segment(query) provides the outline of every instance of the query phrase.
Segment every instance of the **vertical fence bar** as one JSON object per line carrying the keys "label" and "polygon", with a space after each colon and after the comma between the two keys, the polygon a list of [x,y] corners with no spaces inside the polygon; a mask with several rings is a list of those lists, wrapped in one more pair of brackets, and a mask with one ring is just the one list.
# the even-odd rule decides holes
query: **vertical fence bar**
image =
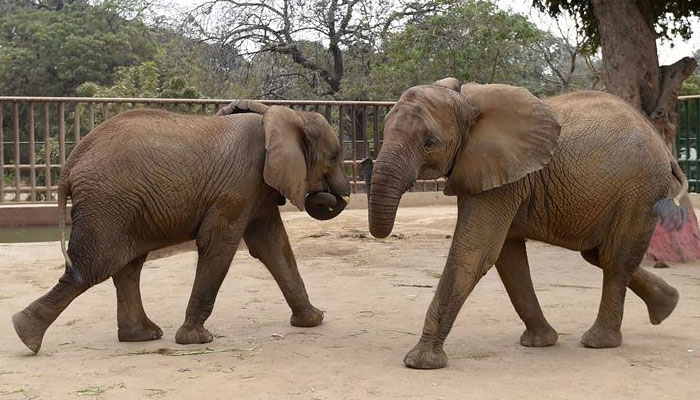
{"label": "vertical fence bar", "polygon": [[338,104],[338,132],[339,146],[342,152],[342,156],[341,159],[344,171],[345,169],[345,161],[347,157],[345,150],[344,144],[343,119],[343,106]]}
{"label": "vertical fence bar", "polygon": [[109,117],[108,107],[108,103],[104,102],[102,104],[102,118],[103,116],[102,122],[106,121]]}
{"label": "vertical fence bar", "polygon": [[88,128],[89,126],[89,131],[93,131],[95,124],[95,116],[94,103],[90,102],[88,106],[89,119],[89,123]]}
{"label": "vertical fence bar", "polygon": [[59,163],[62,167],[65,163],[66,154],[65,143],[65,105],[62,101],[58,105],[58,125],[59,147]]}
{"label": "vertical fence bar", "polygon": [[43,112],[44,141],[45,174],[45,197],[44,201],[51,201],[51,188],[52,184],[51,173],[51,149],[50,126],[50,106],[49,102],[44,103]]}
{"label": "vertical fence bar", "polygon": [[685,144],[685,154],[686,156],[684,161],[685,167],[685,172],[688,179],[689,179],[693,176],[692,172],[690,168],[691,163],[690,158],[691,160],[690,125],[690,106],[689,102],[685,102],[684,112],[685,130],[685,138],[684,136]]}
{"label": "vertical fence bar", "polygon": [[351,127],[352,131],[351,132],[352,164],[351,163],[352,171],[352,185],[353,193],[357,193],[357,173],[356,169],[357,149],[357,138],[356,140],[357,132],[357,121],[356,117],[357,111],[355,104],[350,107],[351,113]]}
{"label": "vertical fence bar", "polygon": [[[689,109],[691,104],[695,104],[695,159],[693,163],[695,167],[695,186],[693,192],[697,193],[700,192],[700,99],[696,99],[688,101],[688,107]],[[690,130],[690,126],[688,126],[688,130]]]}
{"label": "vertical fence bar", "polygon": [[375,159],[378,153],[379,141],[380,130],[379,129],[379,107],[375,105],[374,108],[374,116],[373,120],[374,128],[373,135],[374,133],[373,142],[373,150],[371,154],[371,158]]}
{"label": "vertical fence bar", "polygon": [[362,106],[363,131],[363,149],[362,160],[369,156],[369,141],[368,134],[369,130],[367,124],[368,126],[367,113],[367,106]]}
{"label": "vertical fence bar", "polygon": [[74,111],[74,143],[73,150],[80,140],[80,133],[81,135],[80,128],[80,103],[76,102],[75,104]]}
{"label": "vertical fence bar", "polygon": [[13,106],[13,110],[14,146],[14,150],[15,192],[15,197],[14,201],[19,203],[20,199],[20,166],[20,140],[19,117],[19,103],[14,101]]}
{"label": "vertical fence bar", "polygon": [[[680,123],[676,123],[676,133],[674,139],[674,145],[675,155],[676,159],[679,159],[680,153],[680,128],[679,130]],[[683,101],[678,101],[676,108],[676,115],[680,115],[682,105]]]}
{"label": "vertical fence bar", "polygon": [[4,104],[0,101],[0,204],[4,203],[5,197],[5,190],[4,186],[5,176],[4,145]]}
{"label": "vertical fence bar", "polygon": [[[369,139],[368,134],[369,132],[367,114],[367,108],[370,106],[362,106],[363,131],[364,132],[363,139],[364,137],[363,144],[363,153],[362,158],[363,160],[370,156],[369,147]],[[362,180],[363,182],[364,192],[370,191],[366,184],[366,178],[363,174]]]}
{"label": "vertical fence bar", "polygon": [[36,164],[35,166],[36,158],[36,152],[35,145],[36,147],[35,134],[35,116],[34,103],[29,102],[28,105],[28,114],[29,142],[30,150],[29,148],[30,166],[30,189],[31,193],[30,200],[32,201],[36,201]]}

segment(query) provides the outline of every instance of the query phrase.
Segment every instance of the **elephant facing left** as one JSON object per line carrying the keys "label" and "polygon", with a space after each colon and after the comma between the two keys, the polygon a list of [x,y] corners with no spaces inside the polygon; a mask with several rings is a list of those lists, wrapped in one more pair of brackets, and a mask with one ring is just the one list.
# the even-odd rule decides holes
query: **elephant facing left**
{"label": "elephant facing left", "polygon": [[[210,117],[181,115],[159,110],[133,110],[119,114],[97,127],[77,145],[62,170],[58,185],[59,221],[62,248],[66,261],[65,272],[50,291],[13,316],[14,328],[25,345],[36,354],[39,350],[46,330],[72,300],[91,287],[111,277],[116,288],[119,341],[143,341],[161,338],[163,332],[144,312],[140,292],[140,273],[148,252],[195,238],[198,251],[196,275],[184,322],[175,335],[177,344],[208,343],[214,338],[203,326],[212,311],[217,294],[242,237],[253,256],[263,262],[278,284],[292,312],[291,325],[303,327],[317,326],[322,322],[323,313],[311,304],[298,270],[278,208],[287,198],[298,208],[319,219],[332,218],[342,211],[349,201],[350,185],[342,164],[342,151],[332,128],[321,114],[251,102],[224,109],[229,114]],[[72,200],[72,230],[66,251],[64,229],[67,196]]]}

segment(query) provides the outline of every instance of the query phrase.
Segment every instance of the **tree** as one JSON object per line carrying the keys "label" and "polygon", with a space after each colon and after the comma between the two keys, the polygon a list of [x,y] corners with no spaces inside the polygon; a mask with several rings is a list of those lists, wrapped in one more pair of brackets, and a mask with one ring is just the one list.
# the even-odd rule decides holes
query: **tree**
{"label": "tree", "polygon": [[[700,14],[700,0],[532,0],[535,6],[555,17],[564,12],[576,16],[580,21],[579,30],[586,39],[586,45],[591,49],[602,48],[602,79],[607,91],[619,96],[646,115],[671,148],[675,134],[677,95],[683,82],[698,65],[692,57],[686,57],[670,65],[659,66],[656,43],[657,38],[668,39],[675,35],[688,40],[691,34],[690,21]],[[659,226],[654,234],[648,254],[654,258],[662,258],[669,261],[686,261],[700,258],[700,233],[692,206],[686,195],[682,202],[690,217],[688,222],[679,233],[668,232]]]}
{"label": "tree", "polygon": [[608,91],[619,96],[646,114],[669,144],[675,133],[675,109],[677,94],[682,83],[698,65],[692,57],[686,57],[669,66],[659,66],[656,44],[656,38],[670,39],[674,34],[688,40],[691,34],[690,22],[693,17],[700,15],[700,0],[552,0],[533,0],[533,4],[555,17],[564,12],[577,16],[580,21],[579,28],[587,40],[586,44],[590,49],[601,48],[603,56],[602,79]]}
{"label": "tree", "polygon": [[691,76],[684,81],[679,94],[682,95],[700,95],[700,75],[696,74],[692,74]]}
{"label": "tree", "polygon": [[92,82],[85,82],[76,89],[77,96],[92,97],[136,97],[159,98],[202,98],[201,92],[194,87],[188,84],[187,79],[181,76],[164,77],[154,61],[149,61],[137,66],[127,67],[121,67],[117,72],[117,80],[113,85],[104,87]]}
{"label": "tree", "polygon": [[[680,90],[680,95],[700,95],[700,67],[698,67],[693,74],[688,77],[684,82]],[[695,60],[700,62],[700,48],[694,51],[693,58],[694,56]]]}
{"label": "tree", "polygon": [[408,87],[417,84],[431,82],[446,76],[454,76],[465,82],[472,81],[483,83],[505,83],[523,86],[538,94],[543,95],[557,91],[547,80],[547,65],[535,47],[544,34],[523,16],[500,10],[494,3],[487,1],[456,1],[443,11],[433,15],[424,15],[405,25],[403,30],[389,35],[382,49],[384,53],[372,72],[373,98],[395,99]]}
{"label": "tree", "polygon": [[539,40],[535,42],[534,49],[541,54],[552,73],[548,79],[560,85],[560,93],[565,93],[575,89],[595,89],[600,81],[598,69],[599,69],[600,60],[597,54],[589,52],[585,44],[585,38],[574,27],[580,24],[575,20],[571,21],[556,19],[548,31],[542,33]]}
{"label": "tree", "polygon": [[105,1],[93,6],[86,1],[52,1],[19,3],[0,16],[0,93],[7,95],[30,95],[51,96],[74,95],[76,87],[87,80],[103,84],[111,83],[118,68],[137,64],[155,57],[157,48],[149,29],[139,18],[129,20],[121,13],[127,13],[124,8],[115,7],[116,1]]}
{"label": "tree", "polygon": [[[381,42],[381,36],[390,30],[394,24],[434,10],[440,6],[436,2],[412,2],[404,4],[390,0],[275,0],[269,1],[247,0],[211,0],[195,9],[190,18],[190,23],[197,27],[201,36],[207,40],[229,47],[244,55],[268,53],[286,57],[302,68],[294,74],[304,73],[303,80],[320,83],[311,86],[315,96],[334,96],[340,93],[347,68],[346,58],[360,58]],[[308,45],[310,40],[322,43],[322,47]],[[290,74],[285,67],[281,74]]]}

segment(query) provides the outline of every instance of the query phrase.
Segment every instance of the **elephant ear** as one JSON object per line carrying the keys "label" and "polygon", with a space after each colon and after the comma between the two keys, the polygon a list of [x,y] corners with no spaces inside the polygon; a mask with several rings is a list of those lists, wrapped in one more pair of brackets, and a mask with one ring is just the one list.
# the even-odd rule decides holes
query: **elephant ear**
{"label": "elephant ear", "polygon": [[529,174],[542,168],[549,162],[557,144],[561,128],[555,113],[550,107],[523,88],[500,84],[483,85],[472,83],[461,86],[461,91],[471,104],[479,109],[478,115],[465,139],[462,149],[456,156],[453,167],[444,191],[446,195],[477,193],[501,186],[518,180]]}
{"label": "elephant ear", "polygon": [[457,92],[460,92],[460,85],[461,85],[459,80],[453,77],[448,77],[437,81],[433,84],[440,86],[448,88],[453,90]]}
{"label": "elephant ear", "polygon": [[266,156],[264,165],[263,176],[265,183],[272,187],[289,200],[300,210],[304,211],[304,201],[307,191],[308,184],[307,177],[307,166],[305,154],[305,137],[303,120],[297,112],[286,107],[278,106],[271,106],[263,116]]}
{"label": "elephant ear", "polygon": [[248,113],[265,114],[269,107],[259,102],[251,100],[235,100],[217,111],[216,116],[221,116],[242,113]]}

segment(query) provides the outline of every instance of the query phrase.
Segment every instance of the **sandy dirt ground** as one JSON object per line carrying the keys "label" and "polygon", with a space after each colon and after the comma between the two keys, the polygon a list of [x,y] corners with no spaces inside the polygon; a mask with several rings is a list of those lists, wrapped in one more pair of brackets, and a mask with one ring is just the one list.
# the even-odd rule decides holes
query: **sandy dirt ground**
{"label": "sandy dirt ground", "polygon": [[40,354],[31,357],[12,329],[10,316],[50,288],[61,274],[63,266],[58,243],[0,245],[0,400],[41,398],[168,399],[454,399],[696,399],[700,398],[700,263],[653,270],[681,291],[681,300],[674,314],[658,327],[649,324],[644,303],[628,290],[623,332],[624,342],[620,348],[600,350],[584,349],[578,339],[596,317],[603,273],[585,262],[578,253],[533,242],[527,244],[536,290],[548,320],[560,333],[559,343],[549,348],[525,348],[518,344],[522,326],[494,269],[480,282],[463,308],[444,347],[450,358],[448,368],[426,372],[404,368],[402,358],[418,339],[425,314],[445,262],[456,217],[456,207],[401,208],[393,237],[381,241],[368,237],[365,210],[349,210],[333,221],[318,222],[299,212],[283,215],[312,302],[326,312],[324,325],[314,328],[296,328],[289,325],[290,311],[265,267],[242,249],[237,253],[207,326],[216,337],[209,345],[179,346],[173,337],[182,320],[194,276],[196,253],[187,252],[147,262],[143,272],[142,288],[146,313],[165,330],[163,339],[141,343],[118,343],[116,336],[116,300],[113,285],[107,281],[78,298],[47,332]]}

